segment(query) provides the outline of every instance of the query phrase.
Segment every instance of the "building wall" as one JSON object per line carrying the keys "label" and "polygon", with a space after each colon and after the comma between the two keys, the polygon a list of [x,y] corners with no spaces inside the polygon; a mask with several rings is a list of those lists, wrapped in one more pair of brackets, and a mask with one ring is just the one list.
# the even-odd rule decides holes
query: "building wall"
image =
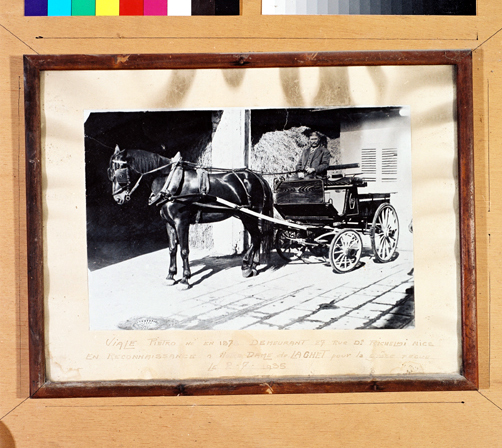
{"label": "building wall", "polygon": [[[341,123],[340,143],[341,147],[341,164],[356,163],[362,164],[362,149],[376,149],[377,159],[377,170],[376,181],[368,182],[368,186],[360,190],[369,193],[391,193],[391,203],[396,209],[400,223],[400,234],[399,249],[412,249],[412,235],[408,229],[412,216],[411,191],[411,138],[410,119],[409,115],[390,118],[375,118],[369,117],[360,120]],[[381,159],[382,149],[397,148],[397,181],[383,181]],[[348,173],[361,173],[361,168],[346,171]],[[409,109],[404,109],[403,113],[406,114]]]}
{"label": "building wall", "polygon": [[[249,142],[249,113],[243,109],[227,109],[224,110],[217,128],[214,133],[212,143],[212,166],[220,168],[241,168],[246,166]],[[232,218],[212,225],[214,248],[213,252],[219,255],[230,255],[242,252],[244,248],[245,240],[245,232],[242,224],[237,218]]]}

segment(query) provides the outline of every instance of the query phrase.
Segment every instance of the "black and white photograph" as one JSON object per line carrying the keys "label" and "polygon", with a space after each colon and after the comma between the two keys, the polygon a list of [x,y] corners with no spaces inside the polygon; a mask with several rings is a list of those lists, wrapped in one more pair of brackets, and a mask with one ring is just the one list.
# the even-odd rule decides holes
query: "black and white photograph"
{"label": "black and white photograph", "polygon": [[391,106],[290,108],[228,108],[201,110],[87,111],[85,115],[85,168],[90,330],[314,330],[411,329],[415,324],[413,245],[410,106]]}
{"label": "black and white photograph", "polygon": [[170,58],[157,67],[126,69],[47,71],[43,77],[41,147],[42,217],[44,249],[43,303],[48,376],[52,381],[235,381],[268,378],[340,378],[342,391],[353,377],[450,375],[460,373],[464,325],[462,296],[469,290],[469,269],[464,267],[466,241],[472,241],[468,219],[470,215],[469,149],[465,139],[469,127],[458,94],[455,69],[442,54],[438,65],[430,65],[430,58],[418,60],[422,65],[367,65],[367,54],[354,66],[299,66],[295,55],[284,55],[291,67],[219,67],[220,62],[208,57],[219,68],[173,68]]}

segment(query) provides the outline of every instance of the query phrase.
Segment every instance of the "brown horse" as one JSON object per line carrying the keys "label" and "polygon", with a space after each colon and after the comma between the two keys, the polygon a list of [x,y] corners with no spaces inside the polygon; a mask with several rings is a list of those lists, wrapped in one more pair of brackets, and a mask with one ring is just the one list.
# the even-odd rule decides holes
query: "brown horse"
{"label": "brown horse", "polygon": [[[160,215],[165,222],[169,241],[170,263],[167,279],[169,284],[176,284],[175,276],[177,272],[176,254],[179,243],[183,265],[183,276],[178,285],[183,289],[189,288],[191,273],[189,265],[189,224],[200,223],[215,223],[234,216],[241,220],[251,239],[251,244],[244,254],[242,264],[242,273],[244,277],[249,277],[257,274],[256,266],[260,260],[260,246],[267,257],[270,252],[273,238],[273,227],[271,223],[246,214],[240,210],[245,208],[267,216],[273,216],[273,194],[267,182],[258,174],[246,169],[227,170],[209,168],[205,170],[197,169],[194,164],[184,162],[178,157],[170,159],[157,154],[141,150],[120,150],[117,146],[110,160],[108,176],[112,183],[112,194],[118,205],[124,204],[143,180],[151,189],[150,204],[157,204],[160,208]],[[223,206],[217,202],[216,198],[220,198],[240,207],[236,209]]]}

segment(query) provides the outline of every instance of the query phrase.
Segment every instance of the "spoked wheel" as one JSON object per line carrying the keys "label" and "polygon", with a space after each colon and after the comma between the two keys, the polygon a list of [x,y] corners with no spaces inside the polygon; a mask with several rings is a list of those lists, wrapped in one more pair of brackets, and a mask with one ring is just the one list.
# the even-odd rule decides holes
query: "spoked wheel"
{"label": "spoked wheel", "polygon": [[276,235],[276,250],[280,257],[289,262],[290,261],[297,260],[301,258],[305,250],[305,246],[298,241],[298,232],[293,230],[279,229]]}
{"label": "spoked wheel", "polygon": [[396,211],[392,205],[386,203],[379,206],[375,213],[371,230],[371,242],[375,260],[379,262],[387,262],[391,260],[396,252],[399,235],[399,223]]}
{"label": "spoked wheel", "polygon": [[351,271],[356,267],[360,260],[363,246],[361,236],[355,231],[350,229],[346,229],[337,234],[333,239],[330,246],[329,257],[331,265],[334,271],[338,273],[343,273]]}

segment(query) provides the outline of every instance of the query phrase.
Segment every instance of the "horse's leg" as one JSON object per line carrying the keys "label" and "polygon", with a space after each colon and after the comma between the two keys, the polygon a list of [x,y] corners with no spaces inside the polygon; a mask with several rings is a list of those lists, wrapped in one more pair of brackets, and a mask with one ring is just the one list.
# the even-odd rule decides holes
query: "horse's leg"
{"label": "horse's leg", "polygon": [[252,276],[257,275],[256,265],[259,264],[260,251],[261,235],[257,220],[252,218],[248,219],[246,218],[242,218],[243,225],[248,232],[250,236],[251,240],[251,244],[249,248],[244,254],[241,268],[243,277],[247,278]]}
{"label": "horse's leg", "polygon": [[183,264],[183,277],[178,286],[181,289],[186,289],[190,288],[189,281],[191,274],[189,263],[189,228],[190,224],[188,219],[178,219],[176,223],[176,228],[179,239],[180,249],[181,256]]}
{"label": "horse's leg", "polygon": [[251,244],[250,246],[245,252],[243,257],[241,269],[242,269],[242,274],[244,278],[250,277],[254,275],[253,270],[253,245]]}
{"label": "horse's leg", "polygon": [[174,278],[177,272],[177,251],[178,241],[176,231],[174,227],[171,223],[166,223],[166,228],[168,236],[169,244],[169,249],[170,259],[168,275],[166,279],[169,286],[174,285],[176,282]]}

